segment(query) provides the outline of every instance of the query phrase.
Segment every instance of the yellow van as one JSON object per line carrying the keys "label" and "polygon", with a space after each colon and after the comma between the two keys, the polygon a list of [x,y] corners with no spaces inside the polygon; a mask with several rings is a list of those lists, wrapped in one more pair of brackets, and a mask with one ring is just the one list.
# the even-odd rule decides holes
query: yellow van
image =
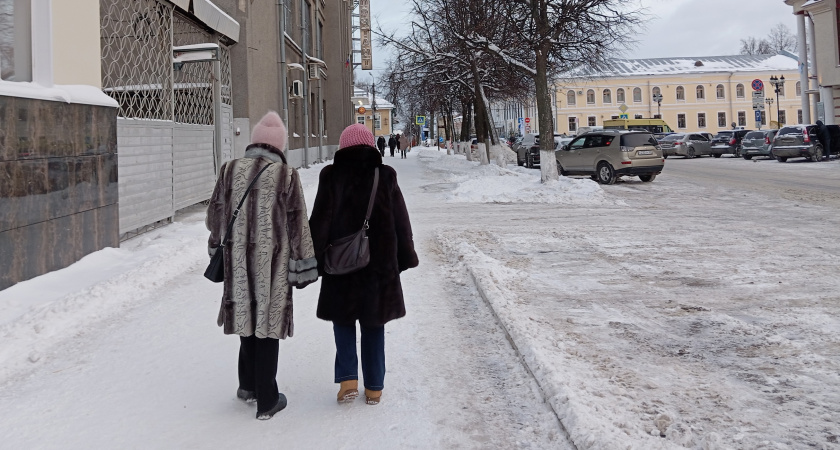
{"label": "yellow van", "polygon": [[643,118],[641,119],[614,119],[604,120],[604,129],[629,130],[643,130],[655,133],[669,133],[673,131],[664,120],[652,118]]}

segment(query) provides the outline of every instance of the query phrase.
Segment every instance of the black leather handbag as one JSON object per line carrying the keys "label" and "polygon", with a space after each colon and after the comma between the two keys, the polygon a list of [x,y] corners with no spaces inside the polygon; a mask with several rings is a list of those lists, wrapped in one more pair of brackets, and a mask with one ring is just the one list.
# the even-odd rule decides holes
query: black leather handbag
{"label": "black leather handbag", "polygon": [[232,231],[233,225],[245,200],[250,192],[252,187],[260,176],[271,164],[267,164],[252,180],[234,212],[226,230],[224,237],[214,253],[208,266],[204,273],[204,277],[215,283],[224,281],[224,250],[225,244]]}
{"label": "black leather handbag", "polygon": [[361,230],[354,234],[337,239],[329,244],[326,249],[325,254],[324,269],[326,273],[333,275],[343,275],[359,271],[368,265],[370,260],[369,241],[365,231],[369,228],[369,221],[379,180],[379,169],[375,167],[374,181],[364,222]]}

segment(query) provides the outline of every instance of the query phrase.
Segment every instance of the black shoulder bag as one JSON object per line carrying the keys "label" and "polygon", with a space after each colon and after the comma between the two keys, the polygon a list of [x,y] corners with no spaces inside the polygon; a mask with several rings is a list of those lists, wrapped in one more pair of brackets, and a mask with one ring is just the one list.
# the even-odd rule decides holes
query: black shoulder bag
{"label": "black shoulder bag", "polygon": [[267,164],[254,178],[249,185],[235,210],[229,223],[224,237],[214,253],[208,266],[204,273],[204,277],[215,283],[224,281],[224,256],[223,258],[225,243],[232,232],[232,228],[241,208],[251,189],[260,176],[271,164]]}
{"label": "black shoulder bag", "polygon": [[330,243],[327,247],[325,252],[324,269],[326,273],[333,275],[342,275],[356,272],[367,266],[370,260],[369,241],[365,231],[369,228],[369,221],[377,189],[379,177],[379,170],[378,166],[375,170],[373,186],[370,197],[366,215],[361,230],[351,235],[340,238]]}

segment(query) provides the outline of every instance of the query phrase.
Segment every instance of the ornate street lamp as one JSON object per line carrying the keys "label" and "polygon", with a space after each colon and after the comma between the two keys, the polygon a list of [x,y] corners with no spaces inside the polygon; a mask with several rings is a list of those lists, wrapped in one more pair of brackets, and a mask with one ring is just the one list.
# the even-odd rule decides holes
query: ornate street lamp
{"label": "ornate street lamp", "polygon": [[781,126],[780,115],[780,111],[779,94],[784,86],[785,80],[784,75],[779,77],[771,76],[770,78],[770,82],[774,87],[774,91],[776,95],[777,113],[777,123],[780,128]]}

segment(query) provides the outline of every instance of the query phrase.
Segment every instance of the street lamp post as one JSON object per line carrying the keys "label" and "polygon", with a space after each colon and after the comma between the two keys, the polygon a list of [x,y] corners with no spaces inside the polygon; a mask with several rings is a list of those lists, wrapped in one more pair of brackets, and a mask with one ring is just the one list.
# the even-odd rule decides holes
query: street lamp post
{"label": "street lamp post", "polygon": [[[772,98],[769,98],[765,99],[765,101],[768,105],[768,109],[770,110],[770,115],[772,118],[772,105],[774,101],[774,99]],[[778,104],[777,106],[777,112],[778,110]],[[778,119],[777,121],[777,126],[778,124]]]}
{"label": "street lamp post", "polygon": [[653,100],[658,103],[657,104],[657,116],[661,117],[661,103],[663,99],[663,96],[658,93],[653,95]]}
{"label": "street lamp post", "polygon": [[777,113],[777,123],[779,127],[781,127],[780,114],[779,94],[783,88],[785,80],[784,75],[779,77],[771,76],[770,78],[770,82],[774,87],[774,91],[776,95]]}
{"label": "street lamp post", "polygon": [[376,112],[376,108],[375,85],[375,79],[372,73],[371,75],[372,79],[372,96],[371,105],[373,113],[372,114],[372,123],[371,127],[372,129],[372,133],[375,138],[375,128]]}

